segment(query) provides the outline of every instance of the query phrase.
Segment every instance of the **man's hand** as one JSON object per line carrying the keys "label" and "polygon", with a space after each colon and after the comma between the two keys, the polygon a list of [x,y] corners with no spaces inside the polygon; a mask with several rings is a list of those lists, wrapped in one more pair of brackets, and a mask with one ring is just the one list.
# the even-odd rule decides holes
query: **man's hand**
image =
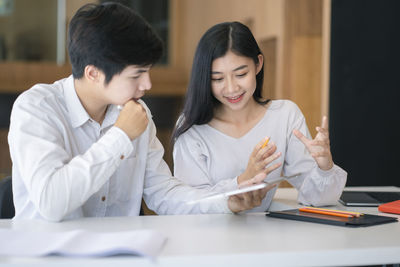
{"label": "man's hand", "polygon": [[[261,189],[240,194],[236,195],[230,196],[228,200],[228,206],[231,211],[235,213],[251,209],[261,205],[263,199],[266,195],[267,192],[277,185],[273,184]],[[251,179],[246,181],[238,186],[241,187],[248,186],[261,183],[265,179],[266,175],[265,173],[260,173]]]}
{"label": "man's hand", "polygon": [[148,124],[148,120],[146,112],[142,105],[137,102],[133,100],[131,100],[126,103],[121,111],[117,120],[114,125],[124,131],[128,136],[132,140],[133,140],[142,134],[145,130]]}

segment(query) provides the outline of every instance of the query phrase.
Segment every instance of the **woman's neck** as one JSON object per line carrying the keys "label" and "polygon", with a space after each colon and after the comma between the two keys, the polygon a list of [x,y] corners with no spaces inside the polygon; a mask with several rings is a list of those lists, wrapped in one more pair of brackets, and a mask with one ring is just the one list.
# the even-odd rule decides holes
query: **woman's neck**
{"label": "woman's neck", "polygon": [[252,120],[256,117],[259,117],[256,115],[263,111],[264,110],[263,106],[258,103],[252,98],[247,104],[245,107],[239,110],[235,110],[227,108],[226,106],[222,105],[216,109],[214,115],[214,119],[227,123],[232,124],[239,124],[239,125],[247,123],[247,122]]}
{"label": "woman's neck", "polygon": [[216,110],[214,117],[208,124],[212,127],[216,129],[225,134],[235,138],[240,138],[246,134],[262,119],[265,114],[266,110],[266,106],[258,103],[254,101],[254,102],[242,109],[238,110],[225,109],[221,108]]}

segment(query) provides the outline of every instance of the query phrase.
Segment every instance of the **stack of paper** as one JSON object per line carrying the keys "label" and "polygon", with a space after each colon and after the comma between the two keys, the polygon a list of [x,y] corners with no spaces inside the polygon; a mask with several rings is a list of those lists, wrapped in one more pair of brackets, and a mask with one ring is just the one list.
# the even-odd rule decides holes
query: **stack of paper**
{"label": "stack of paper", "polygon": [[77,230],[65,232],[35,232],[7,229],[0,229],[0,255],[7,256],[44,256],[49,255],[76,256],[80,257],[109,256],[121,254],[128,254],[132,255],[154,257],[158,255],[166,241],[166,237],[157,232],[150,230],[124,231],[120,232],[92,232],[81,230]]}

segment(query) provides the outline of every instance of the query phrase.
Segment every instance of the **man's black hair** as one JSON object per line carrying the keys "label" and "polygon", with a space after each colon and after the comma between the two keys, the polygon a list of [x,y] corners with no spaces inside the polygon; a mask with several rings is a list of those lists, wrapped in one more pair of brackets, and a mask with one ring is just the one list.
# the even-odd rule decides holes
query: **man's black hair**
{"label": "man's black hair", "polygon": [[141,16],[131,9],[118,3],[105,3],[101,4],[88,4],[81,7],[74,16],[70,22],[68,36],[68,50],[74,78],[78,79],[83,76],[86,65],[93,65],[105,73],[106,83],[110,82],[113,76],[122,72],[123,69],[129,65],[147,66],[155,64],[161,57],[163,50],[163,44],[160,38],[151,27]]}

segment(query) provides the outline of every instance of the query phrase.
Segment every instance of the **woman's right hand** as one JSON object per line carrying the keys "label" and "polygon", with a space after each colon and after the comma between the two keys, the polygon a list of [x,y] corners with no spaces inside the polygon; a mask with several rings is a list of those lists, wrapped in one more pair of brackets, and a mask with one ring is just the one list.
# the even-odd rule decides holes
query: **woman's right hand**
{"label": "woman's right hand", "polygon": [[245,172],[238,176],[238,185],[252,178],[258,174],[263,173],[267,174],[280,167],[281,163],[277,163],[270,166],[267,166],[273,161],[281,156],[281,152],[275,153],[277,148],[274,142],[269,142],[264,148],[263,145],[267,139],[265,138],[257,144],[254,149],[250,156],[248,164]]}

